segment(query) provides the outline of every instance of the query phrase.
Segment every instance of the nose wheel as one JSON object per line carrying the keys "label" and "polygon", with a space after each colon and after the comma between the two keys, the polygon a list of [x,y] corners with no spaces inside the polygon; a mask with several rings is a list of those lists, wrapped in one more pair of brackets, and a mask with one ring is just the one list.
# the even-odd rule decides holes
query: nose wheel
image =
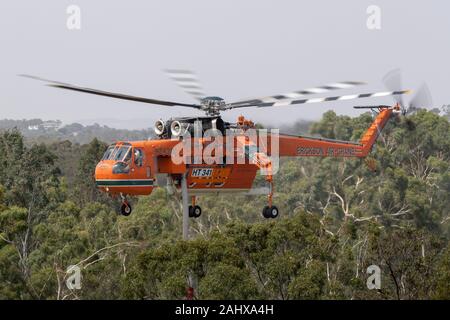
{"label": "nose wheel", "polygon": [[123,201],[121,205],[120,210],[121,215],[125,216],[129,216],[132,212],[132,208],[128,201]]}
{"label": "nose wheel", "polygon": [[120,197],[122,201],[120,208],[120,214],[124,216],[129,216],[132,212],[132,208],[126,197],[126,196],[121,193],[120,196]]}

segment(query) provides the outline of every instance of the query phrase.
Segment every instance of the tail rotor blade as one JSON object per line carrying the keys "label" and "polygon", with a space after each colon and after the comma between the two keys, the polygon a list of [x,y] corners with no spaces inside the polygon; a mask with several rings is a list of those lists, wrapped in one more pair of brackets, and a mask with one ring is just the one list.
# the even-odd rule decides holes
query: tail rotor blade
{"label": "tail rotor blade", "polygon": [[[401,70],[399,69],[394,69],[386,74],[383,79],[383,82],[385,86],[388,90],[393,91],[401,90],[402,86],[402,79]],[[404,103],[402,95],[395,95],[394,98],[396,102],[400,104],[400,106],[404,107]]]}
{"label": "tail rotor blade", "polygon": [[432,99],[430,91],[428,87],[425,83],[423,83],[414,96],[409,104],[408,112],[412,112],[415,111],[420,108],[424,108],[431,107],[432,105]]}

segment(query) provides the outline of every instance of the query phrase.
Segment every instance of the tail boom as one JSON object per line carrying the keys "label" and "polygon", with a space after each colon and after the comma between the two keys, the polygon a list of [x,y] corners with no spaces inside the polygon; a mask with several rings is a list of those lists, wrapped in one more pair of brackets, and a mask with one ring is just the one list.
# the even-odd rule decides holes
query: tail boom
{"label": "tail boom", "polygon": [[392,107],[383,107],[378,108],[379,112],[374,120],[359,142],[343,141],[331,139],[303,136],[295,136],[280,134],[279,139],[279,155],[288,157],[297,156],[333,157],[355,157],[364,158],[369,154],[381,131],[385,126],[398,106]]}

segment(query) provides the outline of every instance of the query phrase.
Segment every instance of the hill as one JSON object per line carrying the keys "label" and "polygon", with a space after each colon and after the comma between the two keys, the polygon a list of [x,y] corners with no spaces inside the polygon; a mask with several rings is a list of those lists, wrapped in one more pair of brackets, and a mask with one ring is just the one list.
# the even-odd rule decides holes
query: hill
{"label": "hill", "polygon": [[133,130],[117,129],[106,126],[102,126],[98,124],[88,125],[84,125],[77,123],[62,125],[62,122],[58,120],[45,120],[40,119],[22,120],[13,120],[5,119],[0,121],[0,130],[4,130],[17,128],[26,139],[31,142],[39,142],[62,141],[67,140],[74,143],[85,144],[97,138],[107,143],[123,140],[145,140],[154,135],[152,129],[144,130]]}

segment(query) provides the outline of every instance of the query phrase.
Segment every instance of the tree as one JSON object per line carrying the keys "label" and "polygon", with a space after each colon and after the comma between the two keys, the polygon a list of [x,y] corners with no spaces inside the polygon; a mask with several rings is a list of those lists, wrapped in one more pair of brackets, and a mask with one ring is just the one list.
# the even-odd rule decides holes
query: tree
{"label": "tree", "polygon": [[78,169],[76,179],[77,190],[76,194],[81,204],[86,204],[93,201],[105,200],[104,194],[99,191],[95,184],[95,170],[96,166],[101,159],[107,147],[105,143],[99,141],[98,139],[94,138],[86,147],[82,153],[78,165]]}

